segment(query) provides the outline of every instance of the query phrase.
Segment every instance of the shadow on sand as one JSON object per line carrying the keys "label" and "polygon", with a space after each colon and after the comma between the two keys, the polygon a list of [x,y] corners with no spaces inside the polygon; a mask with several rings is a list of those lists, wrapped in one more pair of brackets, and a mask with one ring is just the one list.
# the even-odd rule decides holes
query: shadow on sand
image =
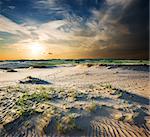
{"label": "shadow on sand", "polygon": [[149,105],[149,101],[150,101],[149,99],[136,94],[131,93],[127,91],[119,89],[117,89],[114,94],[116,95],[120,95],[120,97],[118,98],[123,99],[130,102],[134,102],[138,103],[142,105]]}
{"label": "shadow on sand", "polygon": [[[27,113],[24,113],[24,115],[20,116],[16,119],[9,123],[8,123],[5,125],[4,126],[0,134],[0,136],[9,136],[14,137],[18,136],[22,137],[26,135],[28,136],[32,136],[33,135],[34,137],[33,132],[36,135],[38,135],[38,133],[35,128],[35,123],[33,119],[33,114],[32,116],[29,112],[25,112]],[[36,116],[39,114],[34,114],[34,116]]]}

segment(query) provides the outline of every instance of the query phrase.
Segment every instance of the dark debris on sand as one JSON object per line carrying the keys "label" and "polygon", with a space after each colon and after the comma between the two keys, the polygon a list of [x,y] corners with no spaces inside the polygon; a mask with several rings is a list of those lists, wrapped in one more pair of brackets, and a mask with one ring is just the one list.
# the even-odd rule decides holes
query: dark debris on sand
{"label": "dark debris on sand", "polygon": [[50,83],[44,80],[38,78],[34,78],[34,77],[29,76],[24,79],[19,81],[20,84],[50,84]]}

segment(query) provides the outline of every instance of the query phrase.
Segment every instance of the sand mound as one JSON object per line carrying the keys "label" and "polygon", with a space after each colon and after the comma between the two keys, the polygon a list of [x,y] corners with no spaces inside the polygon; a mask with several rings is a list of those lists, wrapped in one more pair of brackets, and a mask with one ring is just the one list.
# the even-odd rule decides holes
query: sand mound
{"label": "sand mound", "polygon": [[19,83],[24,84],[50,84],[50,83],[44,80],[38,79],[40,78],[36,78],[29,76],[24,79],[19,81]]}
{"label": "sand mound", "polygon": [[18,72],[16,70],[12,69],[8,69],[7,72]]}
{"label": "sand mound", "polygon": [[91,64],[87,63],[89,64],[81,64],[77,65],[77,67],[82,68],[89,68],[95,66],[95,64]]}

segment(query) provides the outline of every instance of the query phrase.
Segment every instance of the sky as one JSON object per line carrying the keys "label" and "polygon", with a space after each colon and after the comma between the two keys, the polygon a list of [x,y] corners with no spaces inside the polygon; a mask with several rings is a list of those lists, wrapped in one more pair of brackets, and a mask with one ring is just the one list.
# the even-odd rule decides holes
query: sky
{"label": "sky", "polygon": [[149,0],[0,0],[0,60],[27,59],[50,59],[54,58],[65,59],[94,58],[105,58],[128,59],[147,59],[149,56]]}

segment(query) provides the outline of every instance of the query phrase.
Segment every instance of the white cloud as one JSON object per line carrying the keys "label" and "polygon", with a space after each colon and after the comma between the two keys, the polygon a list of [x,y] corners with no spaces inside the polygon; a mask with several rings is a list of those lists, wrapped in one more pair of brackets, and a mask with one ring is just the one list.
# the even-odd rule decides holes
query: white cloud
{"label": "white cloud", "polygon": [[51,5],[51,6],[56,4],[57,0],[40,0],[36,2],[40,4],[50,5]]}
{"label": "white cloud", "polygon": [[114,6],[119,5],[125,8],[126,7],[130,4],[130,2],[134,1],[132,0],[106,0],[106,3],[110,6]]}
{"label": "white cloud", "polygon": [[[128,28],[118,22],[122,14],[114,18],[113,11],[115,7],[116,9],[118,4],[122,5],[126,5],[130,0],[124,1],[126,0],[107,0],[108,8],[100,10],[102,11],[97,10],[93,10],[91,11],[92,15],[87,21],[82,24],[83,20],[83,17],[78,16],[75,14],[70,15],[69,13],[64,14],[65,19],[61,20],[56,20],[41,24],[28,20],[26,23],[22,24],[18,24],[3,16],[0,16],[0,31],[7,32],[19,35],[26,35],[26,36],[17,43],[21,44],[31,43],[37,41],[43,43],[45,43],[51,45],[55,45],[75,47],[86,49],[91,48],[98,46],[99,49],[104,48],[108,48],[106,47],[108,46],[104,47],[100,45],[110,40],[116,35],[128,34],[129,33]],[[58,7],[58,12],[61,8],[64,10],[61,6],[59,8],[58,5],[57,0],[40,0],[36,3],[37,8],[46,8],[44,9],[52,8],[57,9]],[[123,9],[119,12],[122,13],[124,12]],[[102,41],[103,43],[100,42]]]}
{"label": "white cloud", "polygon": [[0,15],[0,31],[5,32],[7,32],[13,34],[18,34],[23,33],[21,34],[29,35],[30,33],[30,31],[29,31],[24,27],[16,23],[9,19],[4,16]]}
{"label": "white cloud", "polygon": [[15,9],[15,6],[8,6],[8,8],[13,9],[11,10]]}
{"label": "white cloud", "polygon": [[12,34],[16,34],[12,37],[16,37],[16,39],[20,38],[21,39],[17,42],[20,43],[30,43],[35,41],[44,42],[46,41],[51,42],[51,41],[57,43],[68,41],[72,39],[72,38],[71,34],[68,33],[61,29],[58,29],[68,24],[70,23],[66,20],[62,20],[50,21],[46,23],[40,24],[35,24],[33,25],[31,20],[31,26],[29,19],[26,25],[26,23],[22,24],[18,24],[7,18],[1,15],[0,18],[0,32],[6,32]]}
{"label": "white cloud", "polygon": [[34,7],[34,8],[42,10],[46,10],[44,9],[49,10],[53,11],[51,10],[53,10],[58,12],[64,10],[64,8],[60,5],[58,5],[59,0],[37,0],[36,2],[35,0]]}

